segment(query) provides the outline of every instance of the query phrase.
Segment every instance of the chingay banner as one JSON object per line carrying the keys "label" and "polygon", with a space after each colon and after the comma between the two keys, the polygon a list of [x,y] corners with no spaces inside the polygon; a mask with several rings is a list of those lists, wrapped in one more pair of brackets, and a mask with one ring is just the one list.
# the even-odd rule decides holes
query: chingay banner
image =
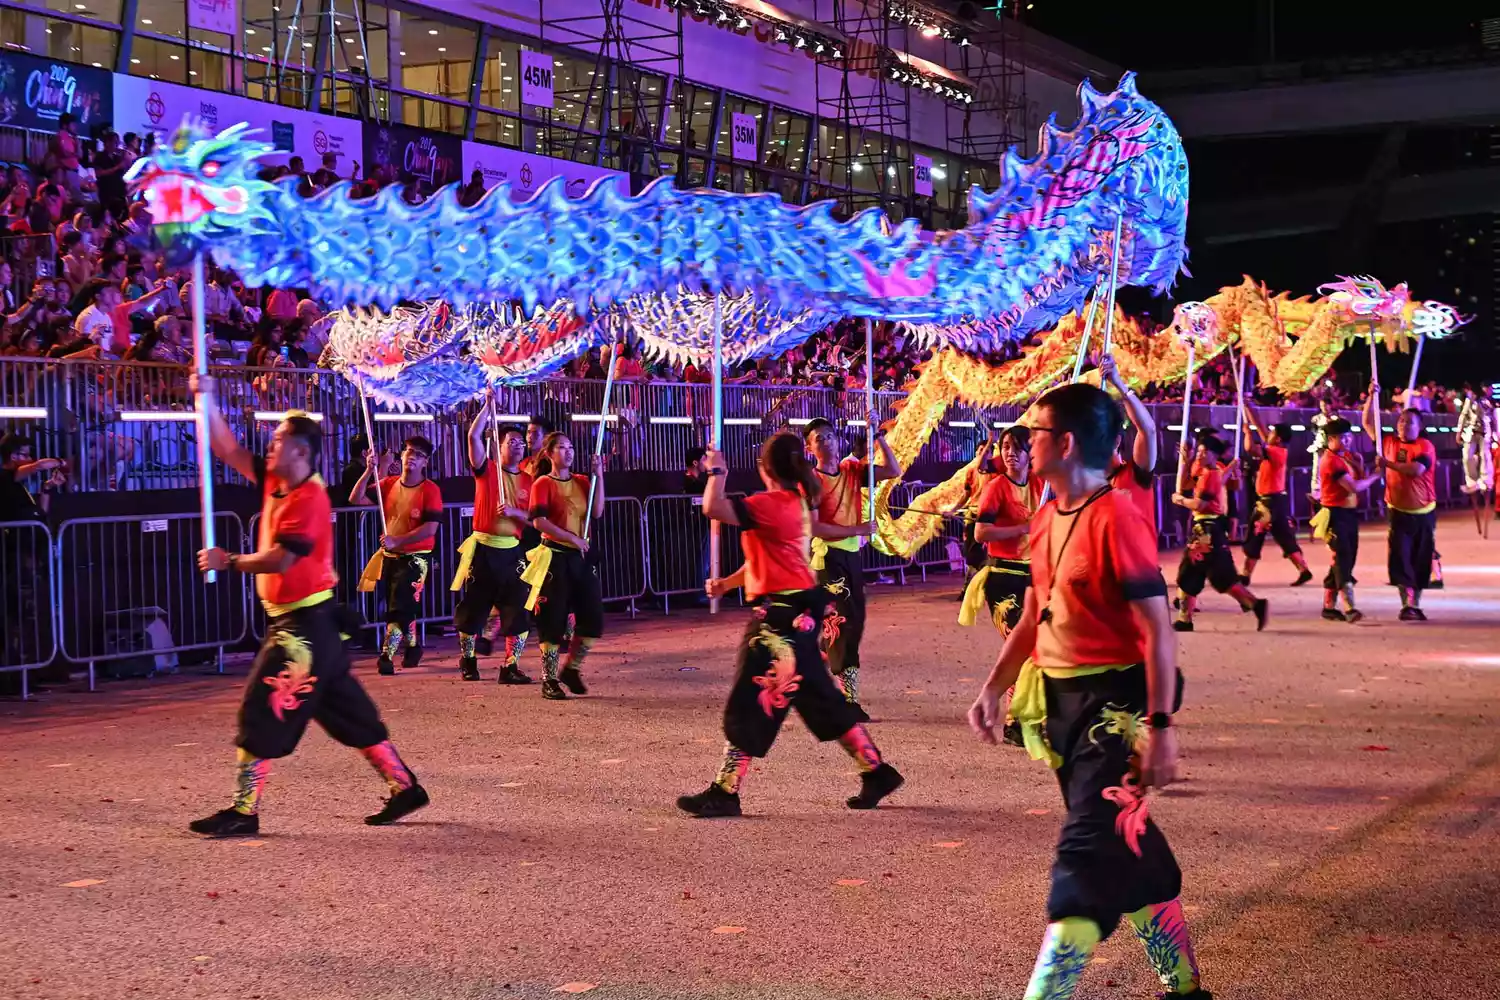
{"label": "chingay banner", "polygon": [[458,136],[429,132],[401,125],[372,125],[365,128],[366,172],[377,171],[384,167],[391,166],[400,182],[414,184],[420,195],[429,195],[444,185],[460,180],[463,167],[463,142]]}
{"label": "chingay banner", "polygon": [[622,195],[630,194],[628,176],[618,171],[530,153],[520,150],[467,141],[463,145],[463,175],[466,182],[476,170],[480,172],[486,190],[503,183],[509,183],[511,201],[526,201],[548,181],[557,176],[565,177],[564,190],[571,199],[581,197],[598,178],[614,177]]}
{"label": "chingay banner", "polygon": [[43,131],[55,131],[61,114],[70,113],[77,119],[80,133],[86,134],[94,127],[109,123],[113,117],[113,85],[110,71],[8,51],[0,51],[0,125]]}
{"label": "chingay banner", "polygon": [[239,13],[237,0],[187,0],[187,23],[189,28],[213,31],[236,36],[240,29]]}

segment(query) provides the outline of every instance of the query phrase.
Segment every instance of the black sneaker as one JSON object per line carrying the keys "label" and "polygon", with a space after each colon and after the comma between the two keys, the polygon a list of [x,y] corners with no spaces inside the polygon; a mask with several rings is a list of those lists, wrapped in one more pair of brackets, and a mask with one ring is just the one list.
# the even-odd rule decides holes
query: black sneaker
{"label": "black sneaker", "polygon": [[403,653],[403,658],[402,667],[405,669],[410,669],[418,666],[422,658],[423,652],[423,648],[420,644],[413,646],[407,646]]}
{"label": "black sneaker", "polygon": [[695,795],[680,796],[676,801],[677,807],[683,811],[700,818],[718,818],[737,817],[742,815],[739,795],[725,792],[717,785],[710,785],[706,790]]}
{"label": "black sneaker", "polygon": [[395,674],[396,670],[393,661],[387,656],[383,654],[377,659],[377,670],[380,675],[390,676]]}
{"label": "black sneaker", "polygon": [[556,680],[544,679],[541,686],[541,694],[544,699],[549,700],[567,700],[567,694]]}
{"label": "black sneaker", "polygon": [[507,665],[501,671],[498,677],[498,683],[502,685],[524,685],[533,683],[533,679],[521,671],[517,666]]}
{"label": "black sneaker", "polygon": [[419,783],[397,792],[385,800],[385,804],[380,811],[365,818],[365,824],[373,826],[390,824],[415,811],[428,805],[430,801],[428,794],[420,784]]}
{"label": "black sneaker", "polygon": [[478,636],[475,641],[475,651],[477,656],[488,656],[492,654],[493,650],[493,643],[490,638],[483,636]]}
{"label": "black sneaker", "polygon": [[1300,587],[1310,582],[1313,578],[1313,573],[1309,570],[1302,570],[1296,579],[1289,586],[1296,587]]}
{"label": "black sneaker", "polygon": [[1020,723],[1011,719],[1004,724],[1002,734],[1002,742],[1008,745],[1024,748],[1025,742]]}
{"label": "black sneaker", "polygon": [[1352,608],[1344,614],[1344,620],[1349,623],[1353,624],[1362,621],[1365,617],[1361,612]]}
{"label": "black sneaker", "polygon": [[1249,610],[1254,614],[1257,622],[1257,631],[1263,631],[1266,625],[1268,619],[1269,603],[1267,599],[1258,599],[1253,602],[1252,606]]}
{"label": "black sneaker", "polygon": [[1251,586],[1251,579],[1249,575],[1245,574],[1241,574],[1238,578],[1239,583],[1247,587]]}
{"label": "black sneaker", "polygon": [[871,721],[871,717],[858,701],[847,701],[848,705],[853,711],[858,722],[861,723],[867,723]]}
{"label": "black sneaker", "polygon": [[258,836],[258,815],[242,813],[232,808],[227,808],[207,817],[190,822],[189,828],[192,832],[216,837]]}
{"label": "black sneaker", "polygon": [[558,681],[574,695],[586,695],[588,690],[584,683],[580,671],[568,666],[560,671]]}
{"label": "black sneaker", "polygon": [[903,777],[893,766],[883,762],[873,770],[861,774],[861,791],[856,795],[849,797],[845,802],[850,809],[864,810],[876,808],[882,799],[896,791],[905,782]]}
{"label": "black sneaker", "polygon": [[1428,620],[1423,610],[1418,607],[1412,607],[1411,609],[1414,613],[1414,620],[1424,622]]}
{"label": "black sneaker", "polygon": [[1191,620],[1177,619],[1172,622],[1172,629],[1177,632],[1194,632],[1194,624]]}
{"label": "black sneaker", "polygon": [[459,663],[460,667],[461,679],[465,681],[480,681],[481,677],[476,657],[461,657]]}
{"label": "black sneaker", "polygon": [[1323,608],[1320,616],[1325,620],[1332,621],[1347,621],[1344,613],[1335,608]]}

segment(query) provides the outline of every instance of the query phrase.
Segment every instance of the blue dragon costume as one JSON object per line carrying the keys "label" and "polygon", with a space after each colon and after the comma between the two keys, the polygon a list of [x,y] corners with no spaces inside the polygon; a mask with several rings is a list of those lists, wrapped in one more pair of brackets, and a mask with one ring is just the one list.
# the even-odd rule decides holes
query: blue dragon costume
{"label": "blue dragon costume", "polygon": [[[412,207],[391,186],[368,198],[351,199],[347,181],[305,199],[291,181],[262,182],[256,160],[271,150],[237,125],[212,137],[189,124],[132,169],[129,181],[144,194],[171,261],[206,254],[253,286],[301,287],[334,304],[390,310],[403,302],[446,301],[445,334],[424,337],[416,351],[397,333],[356,353],[386,354],[382,378],[358,359],[345,366],[384,384],[381,394],[438,403],[458,400],[492,382],[534,379],[597,343],[629,331],[655,350],[702,359],[709,347],[705,313],[716,295],[741,317],[725,322],[726,361],[783,351],[836,317],[855,316],[960,330],[965,349],[986,350],[1054,324],[1108,277],[1117,222],[1121,233],[1119,282],[1165,290],[1182,267],[1188,200],[1188,165],[1178,134],[1166,114],[1139,94],[1130,73],[1111,94],[1080,85],[1081,116],[1071,130],[1045,124],[1035,156],[1007,152],[996,191],[970,190],[966,226],[927,237],[911,218],[895,226],[875,208],[840,222],[829,202],[794,208],[776,195],[680,189],[666,176],[629,198],[604,181],[572,200],[557,180],[518,204],[502,184],[471,207],[459,206],[455,185]],[[657,328],[664,316],[682,322]]]}

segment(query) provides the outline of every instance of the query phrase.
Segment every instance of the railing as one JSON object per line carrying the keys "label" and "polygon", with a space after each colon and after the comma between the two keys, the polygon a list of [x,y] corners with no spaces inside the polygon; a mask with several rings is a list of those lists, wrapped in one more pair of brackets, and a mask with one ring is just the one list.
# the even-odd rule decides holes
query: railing
{"label": "railing", "polygon": [[53,539],[48,527],[40,521],[0,522],[0,672],[21,671],[23,697],[28,695],[27,684],[30,669],[48,666],[58,654],[54,612],[57,575],[53,558]]}

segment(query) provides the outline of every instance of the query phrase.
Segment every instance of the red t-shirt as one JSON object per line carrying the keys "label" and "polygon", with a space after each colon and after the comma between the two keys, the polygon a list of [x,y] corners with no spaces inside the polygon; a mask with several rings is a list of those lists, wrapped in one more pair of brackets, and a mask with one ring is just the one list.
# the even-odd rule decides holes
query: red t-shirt
{"label": "red t-shirt", "polygon": [[1423,467],[1417,475],[1409,475],[1387,468],[1385,475],[1386,482],[1385,497],[1387,505],[1396,510],[1409,513],[1424,513],[1433,508],[1436,500],[1435,481],[1436,452],[1433,443],[1424,437],[1412,442],[1405,442],[1394,436],[1388,436],[1383,439],[1383,454],[1388,462],[1417,462]]}
{"label": "red t-shirt", "polygon": [[1110,476],[1110,483],[1114,488],[1125,490],[1130,496],[1134,504],[1138,515],[1144,518],[1149,526],[1153,535],[1157,534],[1156,499],[1154,476],[1152,470],[1141,470],[1131,461],[1127,460]]}
{"label": "red t-shirt", "polygon": [[[551,475],[540,477],[532,484],[530,509],[532,520],[543,516],[554,525],[581,537],[587,520],[589,493],[589,477],[574,473],[566,482]],[[557,544],[566,545],[571,544],[546,532],[542,532],[544,538]]]}
{"label": "red t-shirt", "polygon": [[1263,446],[1263,457],[1257,472],[1255,487],[1258,496],[1264,496],[1285,493],[1287,488],[1286,483],[1288,455],[1287,448],[1283,446],[1267,444]]}
{"label": "red t-shirt", "polygon": [[262,464],[262,505],[257,548],[262,551],[277,543],[299,557],[286,572],[278,574],[260,574],[255,578],[258,597],[269,604],[288,605],[334,588],[339,580],[333,562],[333,532],[331,506],[326,487],[319,476],[313,475],[291,490],[283,479],[265,472]]}
{"label": "red t-shirt", "polygon": [[[488,534],[514,538],[520,538],[526,525],[520,520],[503,517],[499,512],[504,505],[529,511],[532,477],[523,472],[511,473],[498,468],[497,463],[488,459],[482,467],[474,471],[475,481],[474,530]],[[504,477],[502,490],[500,475]]]}
{"label": "red t-shirt", "polygon": [[1195,513],[1199,515],[1221,516],[1227,513],[1227,490],[1224,479],[1223,467],[1211,468],[1197,466],[1192,496],[1201,502]]}
{"label": "red t-shirt", "polygon": [[[980,497],[977,515],[977,522],[1002,527],[1029,524],[1036,511],[1042,491],[1042,482],[1039,477],[1030,477],[1025,484],[1017,484],[1004,473],[993,478]],[[1026,533],[1007,540],[985,542],[986,553],[991,557],[1012,560],[1025,560],[1030,558],[1029,538]]]}
{"label": "red t-shirt", "polygon": [[1065,670],[1077,667],[1135,664],[1145,658],[1145,641],[1137,626],[1130,606],[1132,601],[1165,596],[1166,586],[1158,565],[1155,534],[1126,491],[1115,488],[1071,514],[1059,511],[1054,499],[1037,512],[1031,527],[1032,579],[1038,613],[1050,608],[1049,620],[1039,621],[1033,660],[1040,667]]}
{"label": "red t-shirt", "polygon": [[817,471],[823,491],[818,504],[818,516],[822,523],[848,527],[864,523],[863,491],[866,485],[867,463],[851,457],[842,460],[837,474],[830,475]]}
{"label": "red t-shirt", "polygon": [[[428,522],[442,522],[442,498],[438,485],[428,478],[413,488],[402,484],[399,476],[391,476],[380,481],[380,496],[385,509],[388,535],[399,536],[409,534]],[[425,540],[400,546],[395,551],[403,553],[431,552],[435,546],[435,536]]]}
{"label": "red t-shirt", "polygon": [[793,490],[774,490],[731,500],[741,527],[741,545],[745,559],[745,591],[748,599],[775,592],[811,589],[817,582],[808,559],[811,537],[811,521],[808,507],[801,493]]}
{"label": "red t-shirt", "polygon": [[1319,467],[1319,501],[1322,506],[1337,508],[1356,508],[1358,504],[1358,494],[1352,487],[1352,480],[1359,477],[1362,470],[1358,457],[1345,452],[1336,453],[1329,450],[1323,452]]}

